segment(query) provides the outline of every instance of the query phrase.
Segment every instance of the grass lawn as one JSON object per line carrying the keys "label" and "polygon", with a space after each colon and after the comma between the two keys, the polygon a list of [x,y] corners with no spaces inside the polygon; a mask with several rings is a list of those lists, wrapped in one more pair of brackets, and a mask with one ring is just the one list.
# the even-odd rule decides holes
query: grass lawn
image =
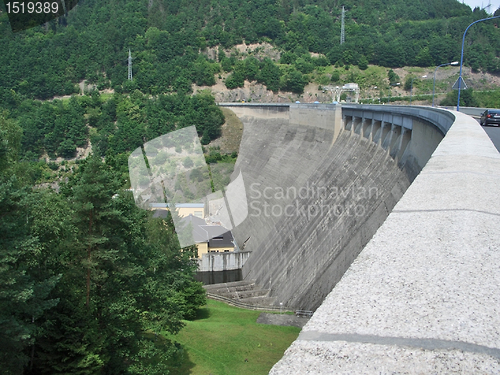
{"label": "grass lawn", "polygon": [[172,339],[180,343],[185,351],[181,363],[171,369],[171,373],[183,375],[191,374],[216,375],[228,375],[232,374],[241,375],[247,374],[252,375],[267,374],[275,363],[280,360],[284,352],[298,336],[300,329],[296,327],[274,326],[255,323],[261,312],[232,307],[218,301],[208,300],[207,305],[200,311],[199,318],[193,321],[185,321],[186,325],[177,336],[171,336]]}

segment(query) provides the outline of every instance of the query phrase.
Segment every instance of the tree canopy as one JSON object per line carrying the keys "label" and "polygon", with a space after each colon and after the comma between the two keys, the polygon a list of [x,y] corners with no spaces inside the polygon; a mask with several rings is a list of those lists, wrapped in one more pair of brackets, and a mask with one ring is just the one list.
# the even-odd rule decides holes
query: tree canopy
{"label": "tree canopy", "polygon": [[[389,67],[414,66],[433,66],[458,59],[461,47],[461,37],[467,25],[474,21],[488,16],[484,10],[473,10],[455,0],[420,0],[407,3],[402,0],[378,1],[347,1],[341,4],[332,0],[277,1],[264,0],[242,3],[234,0],[178,2],[163,0],[86,0],[80,2],[68,15],[31,29],[14,34],[10,31],[5,13],[0,19],[0,38],[3,48],[0,57],[0,100],[13,101],[12,95],[23,95],[31,98],[46,99],[58,95],[69,95],[79,91],[78,84],[83,80],[100,90],[111,88],[118,92],[131,92],[136,89],[146,94],[168,93],[173,91],[189,94],[193,83],[210,86],[215,83],[214,76],[224,71],[232,73],[225,81],[229,88],[241,87],[243,79],[263,81],[273,91],[280,88],[276,80],[258,77],[256,69],[267,70],[269,63],[248,60],[243,64],[236,64],[237,59],[219,54],[215,60],[210,59],[206,48],[229,48],[241,43],[270,42],[282,51],[281,63],[293,65],[299,73],[308,74],[315,64],[378,65]],[[476,25],[468,33],[465,54],[465,63],[474,69],[500,73],[500,42],[496,20]],[[340,45],[340,25],[341,5],[346,7],[345,43]],[[127,58],[129,48],[133,56],[133,82],[127,81]],[[320,61],[307,61],[309,51],[327,56]],[[60,151],[69,154],[73,151],[69,144],[63,144]],[[286,71],[280,71],[280,77],[286,75]],[[273,76],[278,72],[265,74]]]}
{"label": "tree canopy", "polygon": [[17,162],[17,155],[20,151],[22,128],[4,112],[0,117],[0,253],[0,337],[2,373],[9,374],[168,374],[167,360],[180,349],[171,341],[157,336],[164,332],[177,333],[183,325],[182,320],[194,317],[198,308],[205,303],[205,292],[193,277],[197,267],[193,259],[193,249],[181,250],[171,220],[151,219],[151,213],[137,208],[130,192],[124,191],[122,177],[112,156],[105,163],[99,155],[91,155],[79,166],[66,183],[61,184],[59,193],[48,189],[34,189],[23,183],[26,162]]}

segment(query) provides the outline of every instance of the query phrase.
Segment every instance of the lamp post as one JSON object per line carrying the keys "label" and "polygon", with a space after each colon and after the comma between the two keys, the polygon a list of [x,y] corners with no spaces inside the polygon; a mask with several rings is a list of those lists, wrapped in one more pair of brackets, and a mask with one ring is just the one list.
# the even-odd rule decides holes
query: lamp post
{"label": "lamp post", "polygon": [[434,72],[433,87],[432,103],[432,107],[434,107],[434,103],[435,87],[436,73],[438,68],[441,67],[451,65],[455,66],[459,64],[458,61],[454,61],[454,62],[442,64],[436,67]]}
{"label": "lamp post", "polygon": [[466,34],[469,28],[473,25],[479,22],[485,21],[497,18],[500,18],[500,16],[493,16],[495,17],[491,17],[483,19],[478,20],[470,24],[466,29],[463,35],[460,65],[460,72],[458,82],[458,92],[457,107],[457,111],[459,111],[460,94],[461,90],[462,72],[463,61],[464,43]]}
{"label": "lamp post", "polygon": [[[410,106],[412,102],[412,94],[413,82],[415,78],[416,77],[412,77],[410,91]],[[422,78],[427,78],[427,75],[423,75]]]}

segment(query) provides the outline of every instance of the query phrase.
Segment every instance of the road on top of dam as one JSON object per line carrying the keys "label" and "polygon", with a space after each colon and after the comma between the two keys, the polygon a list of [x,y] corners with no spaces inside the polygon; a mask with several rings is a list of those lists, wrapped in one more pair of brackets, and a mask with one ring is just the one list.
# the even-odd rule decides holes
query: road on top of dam
{"label": "road on top of dam", "polygon": [[[497,150],[500,152],[500,126],[482,126],[482,127],[488,135],[492,141]],[[479,124],[480,118],[482,113],[487,109],[485,108],[461,108],[461,112],[465,113],[465,114],[469,115],[478,121]],[[455,109],[452,107],[442,107],[449,109]]]}
{"label": "road on top of dam", "polygon": [[500,127],[498,126],[482,126],[482,127],[488,135],[492,141],[498,151],[500,152]]}

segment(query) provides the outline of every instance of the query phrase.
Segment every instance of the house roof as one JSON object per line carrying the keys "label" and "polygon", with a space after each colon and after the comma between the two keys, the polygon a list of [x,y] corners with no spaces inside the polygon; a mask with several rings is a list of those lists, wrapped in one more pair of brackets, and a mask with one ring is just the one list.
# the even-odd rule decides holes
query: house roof
{"label": "house roof", "polygon": [[187,225],[191,225],[192,227],[193,240],[197,243],[206,242],[209,240],[208,234],[206,230],[202,229],[203,226],[207,226],[205,220],[194,216],[191,214],[180,220],[182,227],[184,227]]}
{"label": "house roof", "polygon": [[196,243],[208,242],[209,247],[234,247],[233,238],[231,231],[220,225],[208,225],[205,220],[194,216],[191,214],[181,219],[181,222],[183,226],[191,224],[193,229],[193,238]]}
{"label": "house roof", "polygon": [[211,225],[213,226],[204,226],[203,228],[207,230],[210,235],[209,244],[209,248],[226,247],[234,247],[233,238],[231,231],[221,226]]}

